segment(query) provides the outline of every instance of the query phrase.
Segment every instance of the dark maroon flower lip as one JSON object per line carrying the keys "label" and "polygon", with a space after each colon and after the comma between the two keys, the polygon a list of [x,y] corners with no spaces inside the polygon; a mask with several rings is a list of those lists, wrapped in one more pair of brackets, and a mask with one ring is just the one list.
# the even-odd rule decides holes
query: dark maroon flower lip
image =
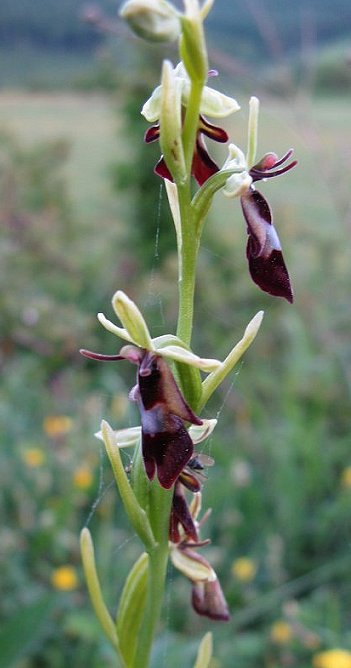
{"label": "dark maroon flower lip", "polygon": [[230,617],[229,610],[217,577],[215,580],[202,582],[193,583],[192,594],[192,604],[194,609],[199,615],[207,617],[215,621],[229,621]]}
{"label": "dark maroon flower lip", "polygon": [[199,540],[198,532],[187,502],[182,484],[180,483],[178,478],[175,484],[174,488],[170,520],[170,526],[169,535],[170,541],[176,544],[180,543],[182,539],[179,526],[182,527],[186,539],[197,544]]}
{"label": "dark maroon flower lip", "polygon": [[242,209],[247,225],[248,239],[246,252],[249,265],[249,270],[253,281],[264,291],[273,296],[283,297],[292,304],[293,300],[293,293],[289,276],[284,260],[278,235],[272,221],[272,214],[269,204],[262,195],[251,187],[241,198]]}
{"label": "dark maroon flower lip", "polygon": [[142,438],[142,455],[147,476],[151,481],[157,473],[160,486],[170,490],[193,455],[193,443],[184,422],[199,425],[203,424],[202,420],[195,414],[185,400],[178,387],[171,371],[162,357],[153,352],[127,345],[123,347],[117,355],[106,355],[92,352],[82,349],[81,354],[91,359],[103,361],[118,361],[126,359],[138,366],[137,383],[130,393],[130,399],[138,403],[141,416]]}

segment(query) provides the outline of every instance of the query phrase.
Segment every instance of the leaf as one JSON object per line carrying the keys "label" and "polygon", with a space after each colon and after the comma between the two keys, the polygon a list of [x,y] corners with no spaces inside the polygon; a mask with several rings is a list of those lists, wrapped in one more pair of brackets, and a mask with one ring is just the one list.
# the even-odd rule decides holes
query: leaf
{"label": "leaf", "polygon": [[262,321],[264,313],[263,311],[259,311],[252,319],[247,326],[242,338],[234,347],[225,359],[219,369],[210,374],[202,383],[202,395],[200,405],[200,410],[204,407],[215,390],[237,363],[256,337]]}
{"label": "leaf", "polygon": [[122,463],[118,446],[115,439],[115,433],[106,421],[102,421],[101,429],[102,435],[108,456],[111,464],[118,489],[126,512],[135,530],[147,549],[155,547],[155,541],[149,521],[145,511],[141,507],[131,486]]}
{"label": "leaf", "polygon": [[28,655],[32,646],[39,642],[44,635],[48,626],[48,619],[54,607],[57,597],[52,595],[47,594],[30,605],[20,609],[10,620],[2,624],[0,635],[0,646],[1,668],[9,668],[17,663],[24,655]]}
{"label": "leaf", "polygon": [[117,632],[120,639],[120,651],[125,661],[126,665],[133,665],[137,643],[136,642],[141,623],[146,601],[148,573],[148,557],[147,553],[143,553],[134,565],[127,578],[121,597],[116,621],[117,627]]}
{"label": "leaf", "polygon": [[100,584],[96,568],[94,548],[90,532],[86,526],[81,532],[80,541],[81,552],[85,576],[91,601],[96,615],[103,629],[105,634],[118,653],[119,650],[119,640],[113,621],[105,604],[101,590]]}
{"label": "leaf", "polygon": [[201,642],[199,647],[196,661],[193,668],[209,668],[212,655],[212,633],[206,633]]}

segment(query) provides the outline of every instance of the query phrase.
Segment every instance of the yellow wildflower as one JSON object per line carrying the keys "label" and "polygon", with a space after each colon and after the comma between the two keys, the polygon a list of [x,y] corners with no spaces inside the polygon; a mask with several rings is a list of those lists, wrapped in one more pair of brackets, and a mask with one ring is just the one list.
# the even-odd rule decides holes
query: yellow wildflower
{"label": "yellow wildflower", "polygon": [[344,488],[351,489],[351,466],[347,466],[343,471],[341,475],[341,484]]}
{"label": "yellow wildflower", "polygon": [[73,425],[73,421],[70,417],[62,415],[52,415],[45,418],[43,422],[43,429],[47,436],[51,438],[55,438],[63,436],[67,434],[71,430]]}
{"label": "yellow wildflower", "polygon": [[32,447],[34,448],[29,448],[25,450],[21,453],[22,458],[26,465],[30,468],[37,468],[43,465],[45,458],[45,454],[41,449]]}
{"label": "yellow wildflower", "polygon": [[247,557],[242,557],[235,560],[232,564],[231,571],[235,578],[241,582],[247,583],[253,580],[256,574],[257,570],[257,566],[255,562],[251,559]]}
{"label": "yellow wildflower", "polygon": [[293,630],[290,624],[284,620],[278,620],[271,626],[270,637],[273,643],[283,645],[289,643],[293,637]]}
{"label": "yellow wildflower", "polygon": [[351,652],[345,650],[339,649],[333,649],[327,651],[321,652],[317,654],[313,657],[313,668],[351,668]]}
{"label": "yellow wildflower", "polygon": [[70,591],[76,589],[78,585],[78,579],[76,571],[72,566],[67,565],[59,567],[52,572],[51,578],[51,582],[53,586],[57,589],[61,591]]}
{"label": "yellow wildflower", "polygon": [[93,480],[93,476],[90,470],[87,466],[83,465],[77,468],[74,472],[73,477],[73,482],[76,487],[83,490],[89,489],[91,485]]}

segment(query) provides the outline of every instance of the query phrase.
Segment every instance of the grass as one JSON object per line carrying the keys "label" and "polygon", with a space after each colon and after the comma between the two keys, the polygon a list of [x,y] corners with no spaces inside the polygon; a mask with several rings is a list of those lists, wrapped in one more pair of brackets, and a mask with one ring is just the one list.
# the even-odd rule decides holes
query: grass
{"label": "grass", "polygon": [[106,209],[106,202],[112,198],[106,171],[115,154],[113,139],[117,128],[117,116],[113,115],[108,99],[102,96],[91,94],[50,93],[0,92],[0,123],[2,127],[11,131],[26,145],[34,145],[39,142],[64,138],[69,142],[70,153],[65,170],[65,177],[69,186],[69,194],[79,215],[88,216],[96,220]]}
{"label": "grass", "polygon": [[[231,624],[215,627],[215,651],[221,668],[254,668],[311,667],[314,654],[328,647],[351,649],[349,567],[350,456],[349,231],[347,226],[349,157],[345,147],[349,121],[349,100],[298,98],[290,104],[271,99],[263,100],[258,153],[274,150],[279,154],[294,145],[300,167],[280,180],[259,185],[271,204],[297,296],[293,307],[259,293],[248,279],[244,252],[246,231],[237,204],[218,195],[202,248],[199,276],[196,339],[201,353],[223,357],[232,341],[238,340],[248,319],[262,307],[266,312],[263,328],[245,360],[207,410],[220,415],[220,427],[206,447],[217,460],[205,488],[205,505],[214,507],[204,535],[214,540],[206,552],[220,573],[233,615]],[[91,519],[103,587],[112,609],[128,568],[140,551],[136,539],[131,536],[105,460],[92,436],[103,416],[122,427],[137,420],[124,397],[134,379],[111,366],[82,364],[75,352],[81,345],[105,351],[115,344],[95,326],[94,311],[108,309],[108,300],[117,286],[133,294],[162,334],[165,321],[174,321],[175,279],[173,256],[164,263],[154,257],[152,276],[141,279],[128,242],[128,208],[122,195],[112,196],[107,175],[110,162],[126,158],[126,139],[105,97],[93,95],[4,92],[0,93],[0,124],[13,132],[25,148],[60,137],[68,138],[71,149],[63,170],[74,209],[69,215],[48,203],[41,210],[25,211],[29,222],[17,237],[3,204],[2,268],[4,328],[1,343],[3,374],[0,417],[3,423],[1,499],[4,511],[2,533],[4,579],[1,615],[11,621],[11,634],[0,636],[9,657],[20,647],[26,647],[26,657],[17,652],[15,665],[21,668],[113,665],[113,660],[89,608],[82,579],[76,536],[94,508]],[[161,668],[166,654],[169,668],[193,662],[196,643],[210,625],[190,612],[188,583],[172,576],[160,641],[155,649],[154,668]],[[52,574],[66,563],[74,567],[78,580],[72,591],[53,591]],[[256,567],[247,581],[235,575],[232,563],[244,556]],[[235,141],[243,145],[245,108],[229,123]],[[29,177],[21,158],[15,169],[18,179],[18,203]],[[273,634],[275,622],[284,620],[290,631],[283,638]],[[87,472],[83,487],[75,473],[83,466]],[[53,430],[53,416],[70,417]],[[42,619],[52,605],[55,612],[44,625]],[[35,615],[38,621],[33,632],[28,621]],[[154,312],[160,294],[163,311]]]}
{"label": "grass", "polygon": [[77,52],[64,48],[53,49],[41,48],[32,44],[18,41],[14,46],[6,45],[0,46],[0,87],[4,89],[9,88],[28,88],[39,90],[45,89],[54,90],[61,87],[65,89],[71,84],[77,83],[79,79],[89,76],[96,63],[94,52]]}

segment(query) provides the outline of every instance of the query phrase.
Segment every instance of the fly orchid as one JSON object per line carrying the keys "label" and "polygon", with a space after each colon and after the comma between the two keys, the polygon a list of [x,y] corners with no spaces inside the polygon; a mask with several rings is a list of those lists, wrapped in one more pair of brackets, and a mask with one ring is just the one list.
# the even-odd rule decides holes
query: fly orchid
{"label": "fly orchid", "polygon": [[[209,87],[205,86],[203,90],[196,140],[191,169],[193,175],[200,186],[212,175],[219,171],[219,167],[210,156],[205,143],[204,136],[221,143],[228,142],[228,136],[225,130],[209,122],[205,116],[216,118],[225,117],[239,109],[238,103],[233,99]],[[190,89],[190,81],[183,64],[179,63],[173,71],[175,85],[179,91],[180,116],[184,117],[188,102]],[[148,121],[154,123],[160,119],[161,114],[162,84],[155,89],[149,100],[145,103],[141,112]],[[174,180],[163,156],[162,155],[155,167],[156,174],[171,181]],[[144,139],[147,144],[160,139],[160,122],[157,122],[146,131]],[[209,76],[217,75],[216,70],[210,70]]]}

